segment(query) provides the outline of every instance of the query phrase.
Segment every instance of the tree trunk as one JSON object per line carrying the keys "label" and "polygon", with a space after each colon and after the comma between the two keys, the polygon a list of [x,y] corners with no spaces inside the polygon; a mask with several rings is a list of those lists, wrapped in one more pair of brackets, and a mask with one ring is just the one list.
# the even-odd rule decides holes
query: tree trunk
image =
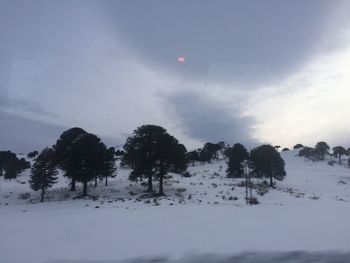
{"label": "tree trunk", "polygon": [[164,195],[163,184],[164,175],[162,173],[159,178],[159,195]]}
{"label": "tree trunk", "polygon": [[342,164],[341,158],[341,154],[339,154],[339,164]]}
{"label": "tree trunk", "polygon": [[94,187],[97,187],[98,182],[97,181],[98,178],[97,177],[96,175],[94,179],[95,181]]}
{"label": "tree trunk", "polygon": [[271,174],[270,179],[270,187],[274,187],[273,184],[273,178]]}
{"label": "tree trunk", "polygon": [[151,173],[149,176],[148,174],[148,190],[146,191],[151,192],[153,191],[152,177]]}
{"label": "tree trunk", "polygon": [[109,185],[108,184],[108,176],[105,176],[105,186]]}
{"label": "tree trunk", "polygon": [[70,191],[76,191],[76,180],[73,178],[72,178]]}
{"label": "tree trunk", "polygon": [[82,196],[87,196],[87,185],[88,183],[86,179],[83,183],[83,192]]}
{"label": "tree trunk", "polygon": [[42,189],[41,192],[41,197],[40,202],[43,202],[44,200],[45,189]]}

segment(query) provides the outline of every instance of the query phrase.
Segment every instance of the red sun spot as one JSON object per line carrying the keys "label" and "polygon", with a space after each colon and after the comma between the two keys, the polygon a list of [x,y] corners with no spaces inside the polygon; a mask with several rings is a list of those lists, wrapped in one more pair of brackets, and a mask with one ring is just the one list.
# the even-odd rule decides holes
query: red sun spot
{"label": "red sun spot", "polygon": [[185,61],[185,57],[181,56],[179,56],[177,60],[178,60],[179,63],[184,63]]}

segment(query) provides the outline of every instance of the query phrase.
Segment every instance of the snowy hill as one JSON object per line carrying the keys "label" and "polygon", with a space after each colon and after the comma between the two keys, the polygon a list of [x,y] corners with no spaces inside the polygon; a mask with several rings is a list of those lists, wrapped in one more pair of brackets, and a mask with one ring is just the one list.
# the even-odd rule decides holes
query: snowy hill
{"label": "snowy hill", "polygon": [[[80,193],[69,192],[67,180],[61,176],[58,184],[49,190],[47,203],[39,203],[39,193],[31,191],[28,184],[29,174],[28,170],[15,181],[4,181],[1,177],[0,190],[0,262],[45,262],[62,259],[97,260],[116,260],[134,258],[141,256],[157,256],[162,255],[172,258],[177,258],[188,254],[215,253],[231,254],[246,251],[286,251],[303,250],[314,251],[337,250],[349,251],[350,247],[350,168],[336,164],[332,167],[325,162],[311,162],[295,156],[297,152],[291,151],[281,153],[286,163],[287,176],[285,180],[276,184],[276,188],[261,196],[254,189],[253,193],[261,203],[255,206],[246,206],[245,201],[245,188],[240,186],[243,179],[226,178],[226,162],[222,159],[211,164],[191,166],[188,170],[193,176],[188,178],[173,173],[166,182],[165,189],[166,196],[161,198],[142,198],[143,185],[126,180],[130,170],[119,168],[117,177],[109,181],[109,187],[102,182],[95,188],[91,185],[88,192],[97,197],[93,200],[72,199]],[[257,184],[263,180],[253,180]]]}

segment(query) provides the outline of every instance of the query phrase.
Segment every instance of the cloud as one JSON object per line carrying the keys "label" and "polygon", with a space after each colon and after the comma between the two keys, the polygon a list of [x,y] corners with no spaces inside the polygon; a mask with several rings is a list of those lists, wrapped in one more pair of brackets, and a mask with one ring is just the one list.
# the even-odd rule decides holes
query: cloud
{"label": "cloud", "polygon": [[[219,2],[202,0],[166,2],[157,0],[143,2],[127,1],[106,2],[99,6],[111,23],[115,24],[115,30],[135,52],[140,57],[149,63],[174,71],[193,81],[201,80],[207,78],[211,79],[211,72],[218,69],[215,65],[223,63],[229,65],[258,65],[272,74],[274,78],[281,79],[293,72],[315,55],[326,49],[335,49],[340,45],[338,35],[338,28],[344,25],[344,21],[349,20],[344,6],[347,1],[324,1],[312,0],[308,2],[271,0],[267,2],[263,1],[237,1],[223,0]],[[257,83],[273,80],[259,71],[250,71],[249,83]],[[220,73],[220,81],[231,82],[232,78],[231,71],[225,67]],[[186,57],[186,62],[182,67],[175,63],[176,57],[181,55]],[[248,88],[256,88],[253,84]]]}
{"label": "cloud", "polygon": [[29,119],[15,114],[5,112],[0,110],[0,123],[1,129],[0,140],[1,150],[10,150],[19,153],[21,152],[26,153],[33,150],[40,150],[45,147],[53,145],[56,141],[59,136],[67,127]]}
{"label": "cloud", "polygon": [[[199,142],[223,140],[253,144],[260,140],[269,142],[290,143],[303,138],[308,141],[321,127],[308,124],[311,118],[320,119],[319,114],[326,116],[328,124],[332,118],[323,108],[316,105],[310,106],[312,101],[320,102],[320,93],[325,94],[336,104],[342,97],[335,98],[323,85],[318,93],[308,86],[317,87],[322,81],[316,81],[319,76],[335,80],[339,74],[330,67],[323,70],[336,73],[332,75],[319,75],[320,70],[306,70],[307,65],[326,49],[330,52],[337,52],[344,43],[343,30],[349,20],[342,1],[337,5],[327,1],[311,1],[307,3],[296,3],[288,1],[273,1],[268,3],[223,1],[219,3],[207,1],[179,1],[165,4],[161,1],[136,2],[131,0],[125,1],[64,1],[50,2],[38,0],[24,3],[14,0],[0,3],[0,29],[4,40],[0,48],[0,106],[14,117],[9,123],[10,114],[6,118],[6,124],[18,127],[30,121],[34,127],[43,127],[44,134],[54,134],[52,127],[66,127],[79,126],[108,139],[112,143],[120,143],[138,126],[149,123],[164,126],[190,148],[196,146]],[[12,139],[15,149],[25,143],[9,135],[4,136]],[[175,59],[180,55],[186,56],[186,63],[180,65]],[[328,133],[342,125],[334,122]],[[295,125],[299,127],[297,132],[290,133]],[[346,89],[336,89],[346,95]],[[348,110],[343,110],[342,116],[347,114]],[[23,138],[27,136],[22,128]]]}
{"label": "cloud", "polygon": [[243,116],[239,109],[224,104],[220,101],[216,100],[211,97],[206,96],[205,91],[201,92],[192,90],[182,90],[171,94],[166,97],[166,103],[169,107],[169,114],[171,119],[180,127],[181,127],[185,134],[202,142],[213,142],[224,141],[228,143],[234,143],[239,142],[249,146],[255,145],[257,142],[252,136],[253,130],[256,123],[253,117]]}
{"label": "cloud", "polygon": [[261,140],[283,145],[287,146],[291,146],[296,143],[301,143],[313,146],[317,141],[324,140],[332,144],[350,143],[346,139],[350,132],[349,120],[350,120],[349,102],[350,94],[350,77],[348,73],[350,66],[350,39],[349,37],[347,47],[329,54],[320,55],[316,57],[297,72],[291,75],[277,86],[270,86],[263,90],[259,90],[247,102],[247,114],[254,115],[259,122],[256,127],[255,135]]}

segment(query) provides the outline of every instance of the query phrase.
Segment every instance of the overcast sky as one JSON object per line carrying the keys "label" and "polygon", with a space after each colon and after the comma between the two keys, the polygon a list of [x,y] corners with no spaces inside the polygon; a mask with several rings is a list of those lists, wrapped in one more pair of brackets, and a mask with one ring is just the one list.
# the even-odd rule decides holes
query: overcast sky
{"label": "overcast sky", "polygon": [[[346,0],[258,0],[254,1],[224,0],[215,1],[193,0],[164,1],[160,0],[137,1],[129,0],[101,1],[35,0],[0,0],[0,148],[23,152],[53,144],[62,131],[70,127],[79,126],[102,137],[110,145],[123,144],[127,136],[138,126],[145,124],[155,124],[163,126],[190,149],[209,141],[241,142],[251,147],[263,142],[290,147],[297,143],[312,145],[321,140],[350,147],[350,11],[350,2]],[[177,61],[179,56],[185,56],[185,64]]]}

